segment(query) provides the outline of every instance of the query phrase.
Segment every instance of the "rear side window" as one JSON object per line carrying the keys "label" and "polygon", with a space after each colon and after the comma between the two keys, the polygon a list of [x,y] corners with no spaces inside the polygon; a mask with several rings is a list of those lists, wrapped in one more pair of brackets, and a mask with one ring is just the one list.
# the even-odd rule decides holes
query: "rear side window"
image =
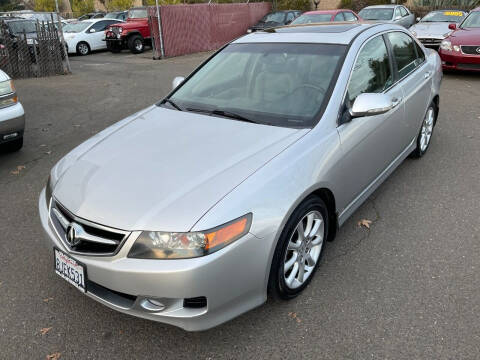
{"label": "rear side window", "polygon": [[387,48],[382,36],[377,36],[366,43],[359,53],[353,69],[348,89],[348,97],[351,106],[357,96],[362,93],[381,93],[393,84],[390,60],[388,53]]}
{"label": "rear side window", "polygon": [[394,20],[395,19],[397,19],[402,17],[401,10],[400,12],[400,7],[399,7],[395,8]]}
{"label": "rear side window", "polygon": [[335,16],[334,21],[344,21],[344,17],[342,13],[339,13]]}
{"label": "rear side window", "polygon": [[407,10],[403,7],[400,7],[401,14],[403,17],[408,15],[408,14]]}
{"label": "rear side window", "polygon": [[402,32],[392,32],[387,34],[389,40],[391,44],[393,52],[393,55],[397,64],[398,75],[400,79],[404,77],[415,69],[422,61],[422,60],[417,57],[417,52],[415,47],[415,43],[411,37],[406,34]]}
{"label": "rear side window", "polygon": [[349,12],[345,12],[343,13],[346,21],[356,21],[357,19],[357,18],[353,13]]}

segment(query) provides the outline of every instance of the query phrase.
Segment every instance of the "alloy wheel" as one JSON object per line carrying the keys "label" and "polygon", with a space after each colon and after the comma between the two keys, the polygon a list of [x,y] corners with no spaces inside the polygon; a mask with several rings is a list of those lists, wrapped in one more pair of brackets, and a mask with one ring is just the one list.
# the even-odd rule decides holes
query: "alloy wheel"
{"label": "alloy wheel", "polygon": [[136,39],[138,40],[135,40],[135,44],[134,45],[136,50],[138,51],[142,51],[143,47],[143,44],[141,40],[140,39]]}
{"label": "alloy wheel", "polygon": [[318,211],[311,211],[305,215],[297,225],[288,243],[284,261],[284,278],[286,286],[291,289],[295,289],[299,287],[309,278],[316,266],[321,252],[324,240],[325,224],[322,214]]}
{"label": "alloy wheel", "polygon": [[82,43],[78,45],[78,47],[80,54],[85,55],[87,55],[89,51],[89,49],[87,45],[83,43]]}
{"label": "alloy wheel", "polygon": [[420,149],[423,153],[427,148],[428,146],[432,135],[434,123],[434,110],[431,106],[428,110],[423,122],[420,135]]}

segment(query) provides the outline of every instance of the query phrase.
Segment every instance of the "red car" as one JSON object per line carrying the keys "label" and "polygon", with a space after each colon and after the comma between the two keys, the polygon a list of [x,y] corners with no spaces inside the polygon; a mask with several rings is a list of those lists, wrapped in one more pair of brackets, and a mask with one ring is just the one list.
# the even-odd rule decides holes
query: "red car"
{"label": "red car", "polygon": [[141,53],[144,51],[145,45],[151,45],[151,36],[148,22],[147,9],[145,6],[140,8],[133,8],[129,10],[126,22],[112,25],[105,31],[105,37],[107,48],[112,52],[119,52],[124,49],[128,48],[133,53]]}
{"label": "red car", "polygon": [[439,54],[442,60],[442,65],[444,70],[463,70],[480,71],[480,7],[478,7],[470,12],[470,13],[457,28],[456,24],[450,24],[449,28],[454,31],[440,44]]}
{"label": "red car", "polygon": [[291,25],[305,24],[323,22],[349,21],[357,21],[362,20],[360,16],[351,10],[347,9],[337,9],[335,10],[319,10],[306,12],[291,22]]}

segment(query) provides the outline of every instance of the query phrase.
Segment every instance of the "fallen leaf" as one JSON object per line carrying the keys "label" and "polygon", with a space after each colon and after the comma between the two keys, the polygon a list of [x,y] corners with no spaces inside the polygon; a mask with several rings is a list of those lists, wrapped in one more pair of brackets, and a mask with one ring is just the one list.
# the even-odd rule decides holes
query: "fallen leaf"
{"label": "fallen leaf", "polygon": [[46,328],[42,328],[40,331],[40,332],[42,336],[48,333],[52,328],[53,327],[50,327]]}
{"label": "fallen leaf", "polygon": [[53,297],[51,297],[43,299],[44,302],[48,302],[54,299]]}
{"label": "fallen leaf", "polygon": [[53,152],[52,151],[49,151],[45,152],[45,154],[49,155]]}
{"label": "fallen leaf", "polygon": [[46,360],[58,360],[60,358],[61,354],[60,352],[55,352],[57,353],[53,353],[46,356]]}
{"label": "fallen leaf", "polygon": [[11,171],[11,174],[15,175],[19,175],[22,170],[26,168],[27,167],[23,165],[19,165],[18,167],[17,165],[17,169],[13,171]]}
{"label": "fallen leaf", "polygon": [[295,312],[290,312],[288,313],[289,317],[292,317],[290,318],[295,319],[297,323],[301,323],[301,320],[300,320]]}
{"label": "fallen leaf", "polygon": [[365,227],[368,229],[370,229],[370,226],[372,222],[371,220],[363,219],[361,220],[356,224],[360,227],[364,226]]}

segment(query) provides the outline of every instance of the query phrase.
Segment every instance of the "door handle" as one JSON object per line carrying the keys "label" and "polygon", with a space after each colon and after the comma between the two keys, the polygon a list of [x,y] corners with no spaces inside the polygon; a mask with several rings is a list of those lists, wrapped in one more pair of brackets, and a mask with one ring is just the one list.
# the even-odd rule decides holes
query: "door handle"
{"label": "door handle", "polygon": [[402,99],[400,98],[393,98],[392,101],[392,108],[393,108],[397,107],[400,103]]}
{"label": "door handle", "polygon": [[424,75],[424,78],[427,79],[430,77],[431,73],[429,70],[428,73],[427,71]]}

